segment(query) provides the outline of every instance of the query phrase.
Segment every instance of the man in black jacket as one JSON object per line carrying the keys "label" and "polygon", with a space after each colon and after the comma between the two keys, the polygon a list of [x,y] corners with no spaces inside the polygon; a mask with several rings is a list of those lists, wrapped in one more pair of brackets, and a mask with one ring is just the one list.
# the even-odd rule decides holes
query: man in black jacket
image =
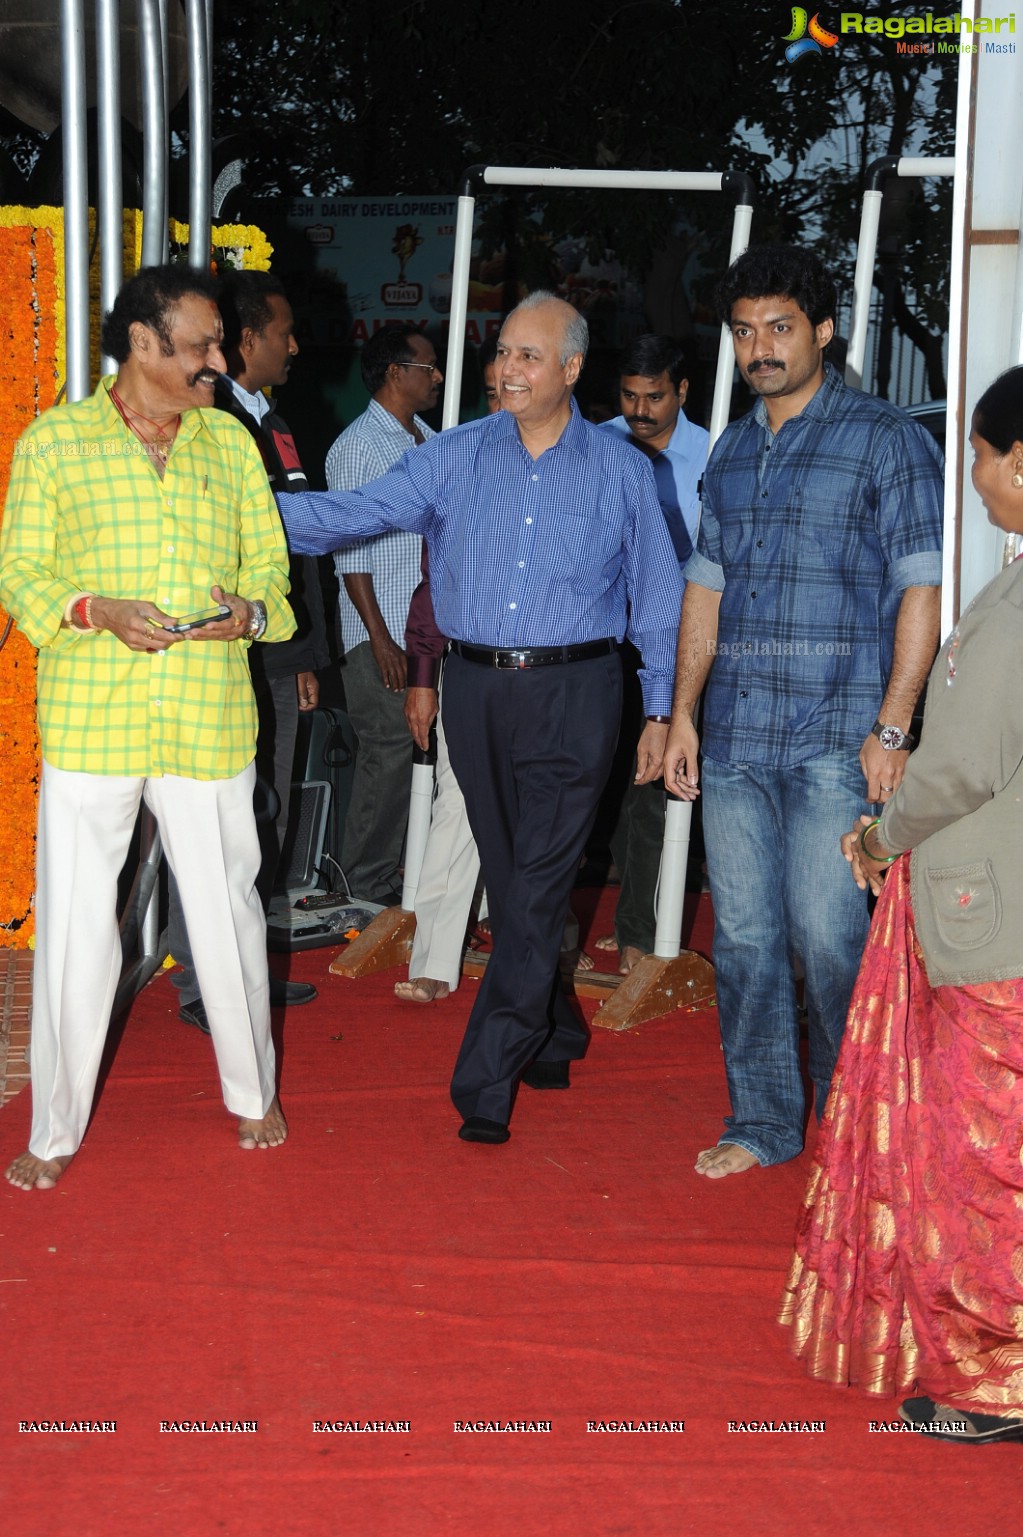
{"label": "man in black jacket", "polygon": [[[286,384],[292,360],[298,353],[292,309],[280,280],[267,272],[243,271],[228,274],[217,297],[224,324],[224,354],[229,371],[216,382],[215,403],[248,427],[261,454],[273,493],[292,493],[309,489],[291,432],[266,390]],[[324,611],[315,557],[291,556],[289,601],[296,617],[296,634],[285,642],[253,644],[248,654],[259,719],[256,765],[260,781],[273,784],[278,805],[277,816],[265,817],[259,822],[263,859],[257,884],[265,911],[269,904],[286,831],[299,712],[316,709],[319,689],[315,670],[329,662]],[[207,1032],[205,1010],[191,965],[180,909],[172,885],[170,915],[170,950],[185,969],[173,979],[182,994],[181,1018]],[[272,1006],[305,1004],[317,996],[313,985],[288,981],[270,975],[270,994]]]}

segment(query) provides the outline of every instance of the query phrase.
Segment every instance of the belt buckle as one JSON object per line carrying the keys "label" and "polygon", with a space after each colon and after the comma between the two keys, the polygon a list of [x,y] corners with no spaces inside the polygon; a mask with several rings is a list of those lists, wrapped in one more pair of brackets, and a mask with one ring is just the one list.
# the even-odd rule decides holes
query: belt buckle
{"label": "belt buckle", "polygon": [[529,664],[527,660],[529,652],[524,649],[519,650],[512,650],[509,655],[508,665],[517,670],[523,670],[528,668]]}

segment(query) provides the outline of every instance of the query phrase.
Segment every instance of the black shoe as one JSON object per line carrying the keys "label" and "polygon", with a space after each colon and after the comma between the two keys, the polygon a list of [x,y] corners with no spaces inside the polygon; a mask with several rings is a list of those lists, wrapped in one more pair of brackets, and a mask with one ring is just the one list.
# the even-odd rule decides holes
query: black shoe
{"label": "black shoe", "polygon": [[900,1417],[914,1428],[944,1440],[979,1442],[1010,1441],[1023,1441],[1023,1420],[993,1416],[975,1411],[963,1411],[938,1404],[930,1397],[916,1397],[904,1401],[900,1407]]}
{"label": "black shoe", "polygon": [[193,1001],[182,1004],[179,1010],[179,1019],[194,1026],[207,1036],[211,1034],[204,1003],[200,997]]}
{"label": "black shoe", "polygon": [[311,984],[282,979],[271,974],[269,978],[269,998],[271,1007],[279,1007],[296,1006],[312,1002],[318,995],[317,989]]}
{"label": "black shoe", "polygon": [[569,1072],[570,1060],[560,1060],[546,1061],[536,1060],[526,1068],[521,1077],[522,1083],[536,1090],[566,1089],[570,1088]]}
{"label": "black shoe", "polygon": [[459,1138],[466,1141],[494,1144],[499,1144],[509,1141],[510,1133],[506,1124],[480,1117],[471,1117],[465,1120],[458,1133]]}

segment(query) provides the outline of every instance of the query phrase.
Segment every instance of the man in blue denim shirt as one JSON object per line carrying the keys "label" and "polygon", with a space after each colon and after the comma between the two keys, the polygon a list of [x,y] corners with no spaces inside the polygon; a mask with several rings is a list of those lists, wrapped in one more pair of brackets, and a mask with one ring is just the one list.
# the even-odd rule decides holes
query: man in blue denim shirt
{"label": "man in blue denim shirt", "polygon": [[912,716],[938,640],[942,496],[942,457],[930,436],[899,409],[847,387],[823,357],[834,332],[835,284],[814,254],[788,246],[750,250],[731,267],[718,294],[740,369],[760,399],[752,412],[723,431],[707,466],[699,546],[687,565],[672,722],[665,757],[666,787],[684,800],[699,794],[695,708],[708,678],[702,726],[704,832],[715,917],[714,953],[721,1030],[732,1109],[720,1144],[699,1154],[696,1172],[714,1178],[793,1158],[802,1150],[805,1109],[792,961],[802,964],[809,1024],[809,1070],[821,1116],[869,923],[864,896],[848,878],[839,837],[869,803],[886,802],[904,773]]}

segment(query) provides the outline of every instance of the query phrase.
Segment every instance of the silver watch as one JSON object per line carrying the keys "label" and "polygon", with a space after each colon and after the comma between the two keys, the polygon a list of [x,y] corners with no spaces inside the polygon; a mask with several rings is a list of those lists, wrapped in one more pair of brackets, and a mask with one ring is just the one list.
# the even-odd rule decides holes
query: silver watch
{"label": "silver watch", "polygon": [[250,600],[250,606],[252,610],[252,618],[245,634],[253,640],[259,640],[263,635],[267,627],[268,617],[265,603],[261,600]]}
{"label": "silver watch", "polygon": [[915,744],[915,739],[910,733],[904,732],[897,726],[892,724],[885,724],[878,720],[872,726],[871,731],[879,740],[883,748],[887,750],[910,750]]}

